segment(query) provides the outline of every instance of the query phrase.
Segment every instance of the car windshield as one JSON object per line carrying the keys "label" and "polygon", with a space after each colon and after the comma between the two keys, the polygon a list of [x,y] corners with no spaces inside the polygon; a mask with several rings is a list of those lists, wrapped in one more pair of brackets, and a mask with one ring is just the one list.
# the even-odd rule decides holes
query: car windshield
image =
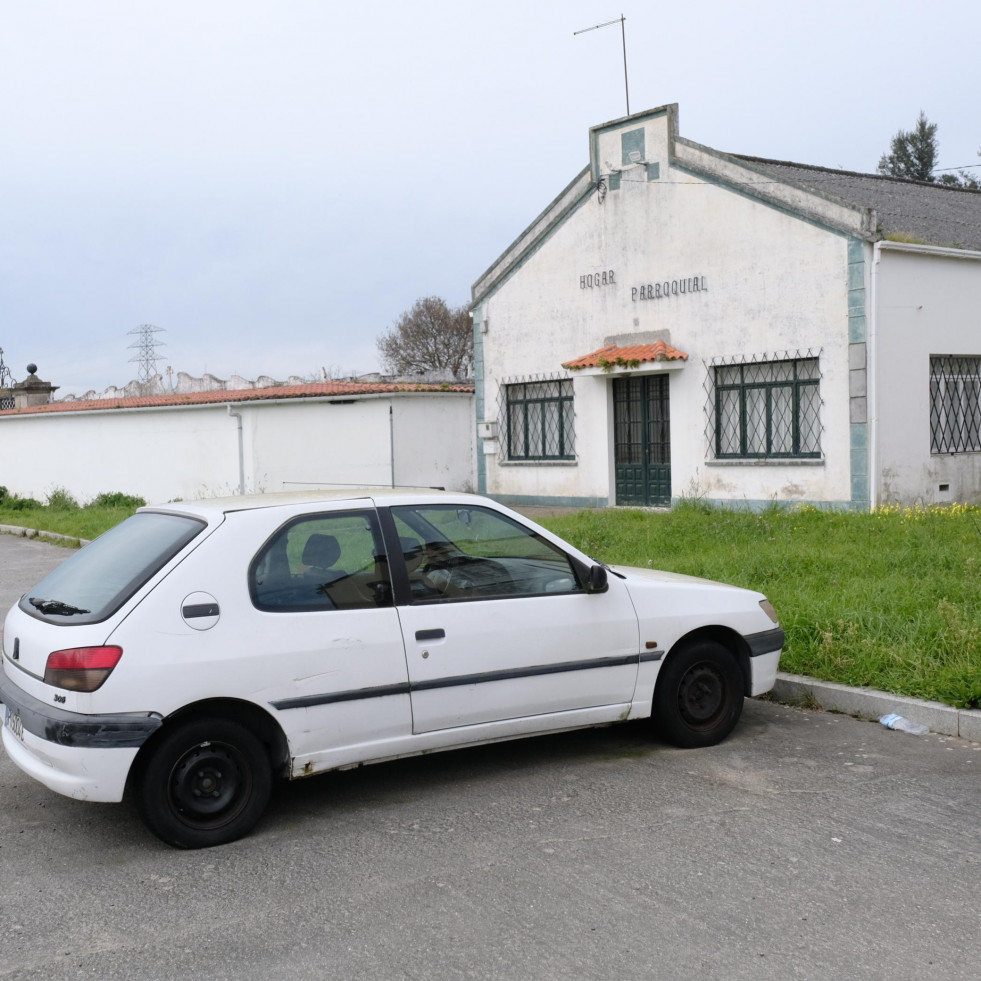
{"label": "car windshield", "polygon": [[108,618],[131,596],[204,528],[205,522],[181,515],[141,512],[132,516],[79,551],[30,590],[21,600],[20,608],[33,616],[61,623],[94,623]]}

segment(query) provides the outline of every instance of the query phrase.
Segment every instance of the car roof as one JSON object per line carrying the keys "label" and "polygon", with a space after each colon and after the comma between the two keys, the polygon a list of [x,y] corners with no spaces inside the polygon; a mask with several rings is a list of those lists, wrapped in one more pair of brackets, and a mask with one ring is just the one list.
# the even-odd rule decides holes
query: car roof
{"label": "car roof", "polygon": [[430,488],[359,487],[329,490],[319,489],[304,491],[290,491],[208,498],[190,501],[180,501],[148,506],[139,510],[178,512],[202,517],[215,516],[232,512],[284,506],[311,505],[349,501],[353,502],[369,500],[387,504],[456,502],[467,503],[493,503],[475,495]]}

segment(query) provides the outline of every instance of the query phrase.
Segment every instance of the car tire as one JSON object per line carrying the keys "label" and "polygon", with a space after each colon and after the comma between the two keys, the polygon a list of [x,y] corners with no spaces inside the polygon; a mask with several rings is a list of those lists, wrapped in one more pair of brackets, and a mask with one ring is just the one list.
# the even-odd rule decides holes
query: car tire
{"label": "car tire", "polygon": [[657,679],[652,708],[652,720],[656,732],[667,741],[682,748],[697,748],[717,744],[730,734],[741,714],[744,697],[744,684],[741,671],[732,653],[720,644],[710,641],[699,641],[668,655]]}
{"label": "car tire", "polygon": [[141,772],[137,790],[137,804],[144,822],[155,835],[168,844],[187,849],[208,847],[233,841],[247,834],[261,817],[270,796],[272,780],[270,760],[265,746],[248,728],[234,721],[220,718],[204,718],[177,725],[167,733],[153,746]]}

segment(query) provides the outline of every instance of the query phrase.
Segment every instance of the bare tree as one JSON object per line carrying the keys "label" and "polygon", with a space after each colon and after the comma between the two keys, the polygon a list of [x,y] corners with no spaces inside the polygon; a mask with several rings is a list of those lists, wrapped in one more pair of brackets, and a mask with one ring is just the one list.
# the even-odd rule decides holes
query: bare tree
{"label": "bare tree", "polygon": [[413,374],[431,372],[441,372],[449,378],[467,378],[472,375],[474,360],[472,324],[466,306],[451,309],[441,297],[430,296],[418,299],[410,310],[403,312],[392,327],[378,338],[377,343],[382,362],[386,369],[397,374]]}

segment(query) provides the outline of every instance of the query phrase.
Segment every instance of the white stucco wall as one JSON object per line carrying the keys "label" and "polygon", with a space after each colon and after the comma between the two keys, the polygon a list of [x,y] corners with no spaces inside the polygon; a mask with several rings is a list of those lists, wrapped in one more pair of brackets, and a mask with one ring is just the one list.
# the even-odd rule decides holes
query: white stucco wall
{"label": "white stucco wall", "polygon": [[[233,403],[230,408],[241,416],[245,492],[296,489],[303,486],[391,484],[394,434],[394,481],[401,485],[443,486],[455,490],[472,489],[474,462],[473,410],[471,394],[449,393],[402,393],[349,400],[314,399]],[[237,422],[224,403],[190,407],[61,412],[0,416],[0,483],[16,494],[42,499],[55,488],[65,488],[83,503],[103,492],[123,491],[154,502],[238,493],[240,478]]]}
{"label": "white stucco wall", "polygon": [[[648,180],[645,165],[624,169],[619,190],[610,190],[602,204],[594,192],[482,301],[475,312],[484,361],[484,419],[498,419],[500,381],[538,375],[573,377],[560,364],[600,348],[608,337],[618,336],[620,345],[632,343],[626,335],[656,332],[690,356],[682,369],[670,371],[672,495],[697,495],[731,502],[778,500],[847,503],[851,500],[848,367],[848,237],[676,168],[668,157],[668,116],[644,119],[646,161],[660,166],[657,180]],[[820,356],[823,460],[815,463],[711,463],[706,430],[706,366],[713,358],[794,356],[810,351]],[[613,501],[610,376],[574,375],[577,465],[503,464],[498,454],[486,455],[486,491],[503,497]],[[653,300],[641,299],[640,286],[698,276],[706,289]],[[598,135],[597,159],[620,166],[620,130]],[[613,283],[583,289],[581,276],[613,271]],[[664,368],[642,364],[640,371]]]}
{"label": "white stucco wall", "polygon": [[981,453],[931,454],[930,411],[930,355],[981,356],[981,254],[883,243],[876,249],[874,315],[869,345],[874,360],[872,429],[876,444],[872,459],[873,491],[877,503],[928,504],[952,501],[981,504]]}

